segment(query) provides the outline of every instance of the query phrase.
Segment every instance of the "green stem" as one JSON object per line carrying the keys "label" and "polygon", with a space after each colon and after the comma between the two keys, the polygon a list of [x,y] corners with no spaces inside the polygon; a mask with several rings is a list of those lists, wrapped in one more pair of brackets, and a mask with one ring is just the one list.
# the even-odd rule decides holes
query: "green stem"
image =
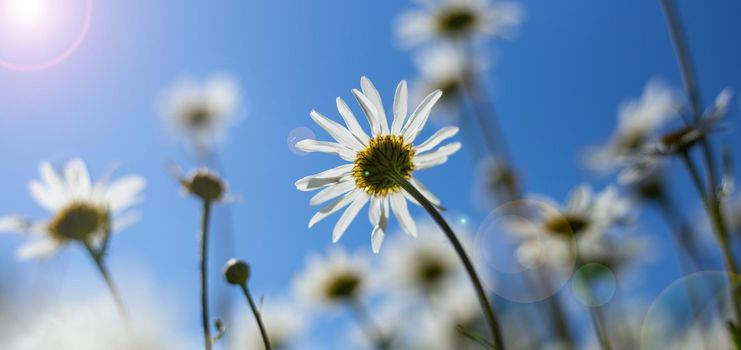
{"label": "green stem", "polygon": [[391,174],[391,178],[417,201],[429,214],[433,218],[443,231],[449,240],[462,262],[474,288],[494,341],[496,345],[497,350],[504,350],[505,346],[498,322],[486,292],[480,279],[473,265],[464,248],[451,228],[432,203],[409,182],[403,177],[397,174]]}
{"label": "green stem", "polygon": [[385,350],[390,348],[390,340],[386,338],[383,332],[376,322],[373,319],[365,306],[359,300],[352,300],[347,303],[361,324],[362,328],[370,342],[376,345],[379,350]]}
{"label": "green stem", "polygon": [[[592,321],[594,328],[603,350],[610,350],[612,349],[603,316],[600,307],[589,307]],[[589,288],[591,294],[591,286],[587,287]]]}
{"label": "green stem", "polygon": [[201,224],[201,232],[200,243],[201,247],[200,256],[200,276],[201,298],[201,309],[202,323],[204,338],[205,350],[212,350],[212,340],[209,320],[208,287],[208,276],[207,271],[208,261],[207,257],[208,251],[208,231],[211,206],[211,202],[204,199],[203,204]]}
{"label": "green stem", "polygon": [[726,268],[733,274],[729,276],[729,286],[731,290],[731,300],[736,319],[737,321],[741,320],[741,304],[739,301],[739,295],[735,292],[736,288],[735,278],[739,272],[738,266],[733,258],[724,221],[722,217],[719,213],[719,209],[711,198],[716,196],[707,196],[697,167],[688,152],[685,151],[680,154],[683,161],[701,198],[701,200],[713,226],[716,238],[720,246]]}
{"label": "green stem", "polygon": [[103,261],[101,254],[99,254],[89,242],[83,241],[85,248],[90,255],[103,279],[108,289],[111,294],[118,309],[122,317],[127,324],[130,325],[130,320],[122,298],[112,279],[108,270]]}
{"label": "green stem", "polygon": [[262,319],[261,314],[256,305],[246,284],[241,284],[241,288],[248,302],[255,319],[258,325],[261,335],[265,349],[266,350],[271,350],[271,347],[268,335]]}

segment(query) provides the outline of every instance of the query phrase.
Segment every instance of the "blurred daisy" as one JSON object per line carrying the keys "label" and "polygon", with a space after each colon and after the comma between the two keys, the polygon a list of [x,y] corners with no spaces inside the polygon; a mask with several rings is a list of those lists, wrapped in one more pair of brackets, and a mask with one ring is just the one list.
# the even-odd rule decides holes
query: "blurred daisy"
{"label": "blurred daisy", "polygon": [[398,22],[397,31],[403,45],[410,46],[438,39],[451,40],[469,40],[487,36],[507,37],[522,20],[522,11],[520,6],[514,3],[497,2],[491,3],[486,0],[419,0],[421,8],[402,14]]}
{"label": "blurred daisy", "polygon": [[460,332],[459,326],[474,334],[485,334],[485,325],[476,296],[470,285],[461,283],[452,285],[444,291],[445,296],[439,299],[446,301],[433,308],[421,312],[421,318],[419,322],[422,331],[417,332],[418,338],[416,342],[419,349],[438,350],[463,349],[481,349],[481,344],[471,340]]}
{"label": "blurred daisy", "polygon": [[76,158],[67,162],[62,173],[55,171],[50,163],[45,161],[40,164],[40,180],[32,180],[29,185],[29,189],[35,201],[53,215],[47,222],[37,222],[18,217],[7,217],[0,220],[0,231],[28,233],[33,237],[32,241],[22,246],[18,251],[19,258],[23,259],[49,256],[68,243],[76,241],[87,244],[103,244],[109,234],[120,230],[136,221],[137,217],[133,215],[126,215],[125,211],[140,201],[145,184],[144,178],[137,176],[127,176],[111,183],[107,177],[93,184],[85,164],[82,160]]}
{"label": "blurred daisy", "polygon": [[[435,296],[440,294],[453,283],[460,282],[465,283],[466,276],[462,270],[456,253],[443,238],[443,234],[438,226],[430,220],[420,221],[419,231],[426,233],[418,239],[412,239],[402,236],[396,238],[383,253],[382,268],[383,275],[381,284],[402,294],[410,291],[417,292],[427,296]],[[470,246],[466,228],[456,226],[455,230],[467,247]]]}
{"label": "blurred daisy", "polygon": [[300,299],[310,305],[318,304],[332,305],[344,302],[357,302],[367,289],[367,279],[369,266],[367,259],[361,255],[350,256],[343,250],[332,250],[325,256],[311,256],[305,269],[296,277],[294,285],[296,293]]}
{"label": "blurred daisy", "polygon": [[422,98],[430,93],[438,90],[444,92],[438,104],[444,106],[450,106],[457,105],[459,96],[463,87],[462,86],[466,74],[469,74],[471,67],[469,67],[468,59],[458,50],[449,45],[436,45],[423,51],[415,57],[414,61],[421,75],[419,79],[412,85],[415,87],[413,95],[417,97]]}
{"label": "blurred daisy", "polygon": [[[289,302],[270,302],[263,305],[260,312],[264,323],[268,325],[266,328],[270,342],[272,348],[276,350],[289,349],[292,343],[300,334],[303,330],[306,323],[305,316],[301,309]],[[248,349],[263,349],[264,346],[259,329],[254,319],[250,318],[248,323],[241,324],[233,332],[233,337],[230,348],[235,350]]]}
{"label": "blurred daisy", "polygon": [[498,205],[506,202],[510,200],[517,199],[520,191],[520,186],[518,176],[511,167],[507,165],[505,161],[497,157],[487,157],[479,160],[476,170],[476,175],[474,179],[472,198],[475,205],[481,211],[487,212]]}
{"label": "blurred daisy", "polygon": [[373,252],[379,251],[387,229],[389,216],[392,211],[405,232],[413,236],[417,235],[416,225],[408,211],[407,200],[417,203],[393,178],[398,177],[407,180],[433,204],[439,205],[440,201],[412,176],[414,171],[426,169],[445,163],[449,156],[460,150],[461,144],[456,142],[437,148],[439,144],[458,133],[458,127],[444,127],[425,141],[415,146],[413,144],[426,123],[432,108],[441,96],[442,92],[436,91],[427,96],[407,119],[407,82],[401,81],[396,89],[393,123],[389,126],[380,95],[369,79],[362,77],[361,82],[362,92],[353,88],[353,93],[369,122],[372,131],[370,136],[363,130],[347,105],[341,98],[337,97],[337,107],[345,122],[347,128],[315,111],[310,112],[312,119],[330,134],[337,142],[318,141],[309,139],[300,141],[295,145],[302,151],[335,154],[349,163],[323,172],[302,178],[294,184],[302,191],[322,190],[311,199],[310,204],[315,205],[334,200],[310,219],[309,226],[348,206],[333,229],[333,242],[337,242],[363,207],[370,201],[369,217],[373,228],[371,237]]}
{"label": "blurred daisy", "polygon": [[517,249],[516,254],[518,261],[525,266],[537,266],[547,262],[566,262],[574,260],[575,248],[582,257],[592,251],[596,240],[599,243],[602,236],[611,228],[616,225],[627,222],[629,218],[630,203],[627,199],[620,197],[616,190],[610,187],[597,194],[593,193],[591,188],[583,184],[572,192],[566,204],[562,206],[548,198],[542,197],[534,197],[530,199],[532,214],[526,217],[518,216],[508,216],[505,223],[511,233],[520,238],[522,242]]}
{"label": "blurred daisy", "polygon": [[207,152],[212,150],[224,137],[228,128],[234,121],[239,102],[240,93],[238,84],[234,78],[226,75],[214,75],[202,81],[186,78],[176,81],[164,95],[162,104],[163,114],[173,131],[185,139],[194,149]]}
{"label": "blurred daisy", "polygon": [[[660,81],[655,79],[648,82],[642,96],[639,100],[625,102],[620,106],[618,114],[618,124],[610,139],[606,144],[588,149],[585,158],[586,165],[593,170],[607,172],[617,169],[622,170],[619,176],[620,181],[624,183],[632,183],[641,179],[641,174],[645,174],[655,166],[655,162],[642,157],[648,145],[656,140],[657,134],[671,119],[677,116],[681,106],[679,98],[675,92]],[[643,162],[636,162],[636,159],[643,159]]]}
{"label": "blurred daisy", "polygon": [[10,350],[46,350],[50,349],[63,350],[142,350],[195,349],[185,346],[183,341],[170,330],[166,328],[170,320],[163,319],[162,315],[153,313],[153,307],[140,308],[136,310],[137,319],[128,326],[121,319],[116,310],[107,299],[98,298],[84,304],[68,305],[41,315],[23,332],[10,341]]}

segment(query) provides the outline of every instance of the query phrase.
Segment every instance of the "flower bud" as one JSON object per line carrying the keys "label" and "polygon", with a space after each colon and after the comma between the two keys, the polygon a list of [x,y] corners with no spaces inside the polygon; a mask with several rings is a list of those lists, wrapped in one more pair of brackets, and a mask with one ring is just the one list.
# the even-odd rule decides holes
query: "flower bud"
{"label": "flower bud", "polygon": [[188,192],[197,196],[206,201],[213,202],[222,199],[226,191],[226,185],[222,179],[213,172],[207,169],[201,169],[196,171],[187,179],[183,180],[183,185]]}
{"label": "flower bud", "polygon": [[241,285],[246,284],[249,278],[251,273],[249,265],[244,261],[232,258],[226,264],[224,274],[229,284],[236,285]]}

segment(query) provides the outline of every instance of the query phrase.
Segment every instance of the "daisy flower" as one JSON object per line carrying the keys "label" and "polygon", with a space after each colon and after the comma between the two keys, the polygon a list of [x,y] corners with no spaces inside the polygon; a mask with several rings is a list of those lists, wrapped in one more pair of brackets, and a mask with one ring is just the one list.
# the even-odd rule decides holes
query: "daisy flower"
{"label": "daisy flower", "polygon": [[418,334],[417,345],[419,349],[438,349],[442,350],[457,349],[481,349],[481,344],[471,340],[460,332],[459,326],[476,334],[485,332],[485,321],[482,315],[473,289],[468,284],[453,284],[444,290],[445,297],[441,298],[444,302],[431,309],[420,311],[421,315],[420,320],[417,321],[422,329]]}
{"label": "daisy flower", "polygon": [[[291,302],[283,301],[266,303],[261,309],[261,316],[265,324],[268,325],[267,330],[268,337],[272,348],[277,350],[289,348],[290,344],[300,335],[304,328],[306,317],[302,309],[298,307]],[[233,333],[233,338],[230,343],[230,348],[235,350],[248,349],[264,349],[260,331],[254,319],[249,319],[249,322],[240,323]]]}
{"label": "daisy flower", "polygon": [[522,19],[522,11],[519,5],[512,3],[499,2],[491,3],[486,0],[419,0],[421,8],[404,13],[399,19],[397,27],[398,35],[403,45],[412,46],[437,39],[452,40],[468,40],[486,36],[508,37]]}
{"label": "daisy flower", "polygon": [[420,73],[420,76],[417,82],[413,84],[413,95],[422,98],[431,92],[438,90],[444,92],[438,104],[445,106],[455,106],[458,102],[457,100],[463,88],[463,81],[471,69],[468,58],[460,51],[449,45],[436,45],[425,50],[416,55],[414,61]]}
{"label": "daisy flower", "polygon": [[[464,282],[465,275],[455,252],[446,241],[442,240],[443,235],[439,227],[433,222],[429,220],[422,220],[419,227],[420,231],[428,233],[418,239],[401,236],[391,242],[382,256],[383,285],[403,293],[410,291],[415,291],[430,296],[438,296],[452,283]],[[467,238],[471,236],[461,224],[454,229],[467,247],[471,245]]]}
{"label": "daisy flower", "polygon": [[353,302],[359,300],[366,290],[369,265],[367,259],[362,255],[349,255],[343,250],[331,250],[325,257],[319,256],[311,256],[305,269],[296,277],[294,285],[297,296],[308,305],[318,304],[331,305],[343,302]]}
{"label": "daisy flower", "polygon": [[[512,234],[521,238],[522,242],[517,249],[516,254],[518,261],[525,266],[536,266],[549,262],[561,263],[573,261],[576,248],[581,258],[595,259],[594,248],[605,249],[600,243],[604,243],[603,236],[610,228],[628,221],[630,202],[620,196],[614,188],[608,188],[596,195],[588,185],[582,185],[573,191],[566,204],[562,206],[548,198],[536,197],[531,198],[533,213],[526,217],[508,216],[505,223]],[[604,252],[611,253],[612,249]]]}
{"label": "daisy flower", "polygon": [[333,242],[337,242],[366,203],[370,202],[369,217],[373,228],[371,238],[373,251],[378,252],[384,239],[390,213],[394,214],[405,232],[413,236],[417,235],[416,225],[408,211],[407,200],[418,203],[394,178],[404,178],[432,203],[439,206],[440,201],[413,176],[414,171],[427,169],[445,163],[449,156],[460,150],[461,144],[456,142],[436,148],[444,141],[458,133],[458,127],[444,127],[422,143],[414,145],[416,138],[425,125],[435,103],[440,99],[442,92],[436,91],[428,95],[407,119],[407,85],[404,80],[398,84],[394,101],[393,120],[389,126],[380,95],[369,79],[362,77],[361,82],[362,92],[356,89],[352,91],[370,124],[371,135],[364,131],[348,106],[341,98],[337,97],[337,106],[347,128],[315,111],[310,114],[313,120],[329,133],[336,142],[306,139],[297,143],[296,147],[305,152],[323,152],[337,155],[348,163],[329,170],[302,178],[295,183],[298,190],[305,191],[322,190],[309,201],[313,206],[333,200],[310,219],[309,227],[341,209],[347,207],[335,226],[333,232]]}
{"label": "daisy flower", "polygon": [[32,241],[22,246],[18,251],[19,258],[24,259],[50,256],[67,244],[75,241],[87,244],[100,244],[104,246],[110,233],[118,231],[136,221],[136,216],[125,215],[125,211],[140,201],[145,183],[144,178],[134,175],[124,177],[111,183],[106,177],[93,184],[85,164],[82,160],[76,158],[67,162],[62,173],[57,172],[48,161],[41,162],[39,170],[41,179],[31,181],[28,186],[32,196],[38,204],[51,213],[52,217],[45,222],[36,222],[17,217],[7,217],[0,220],[0,230],[11,232],[28,233],[33,237]]}
{"label": "daisy flower", "polygon": [[239,103],[240,92],[236,80],[232,77],[224,75],[215,75],[201,81],[190,78],[180,79],[173,84],[164,95],[162,105],[163,114],[172,130],[187,141],[194,148],[201,151],[209,151],[214,147],[224,138],[227,128],[233,124]]}
{"label": "daisy flower", "polygon": [[[654,79],[648,82],[640,99],[638,100],[625,102],[620,106],[618,114],[618,125],[607,143],[587,150],[585,160],[587,167],[600,172],[608,172],[621,168],[620,181],[624,183],[632,183],[638,181],[656,165],[655,158],[651,159],[643,157],[648,145],[655,141],[658,133],[669,121],[677,116],[681,106],[679,98],[675,92],[659,80]],[[642,159],[643,161],[637,163],[635,159]]]}

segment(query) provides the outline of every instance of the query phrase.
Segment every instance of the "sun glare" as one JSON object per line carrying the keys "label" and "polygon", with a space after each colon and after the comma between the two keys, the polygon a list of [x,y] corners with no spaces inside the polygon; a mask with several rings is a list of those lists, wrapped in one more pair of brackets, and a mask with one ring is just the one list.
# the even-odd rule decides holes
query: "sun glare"
{"label": "sun glare", "polygon": [[49,7],[48,0],[9,0],[7,6],[10,19],[18,26],[35,26],[42,25],[45,20],[48,19],[48,15]]}

